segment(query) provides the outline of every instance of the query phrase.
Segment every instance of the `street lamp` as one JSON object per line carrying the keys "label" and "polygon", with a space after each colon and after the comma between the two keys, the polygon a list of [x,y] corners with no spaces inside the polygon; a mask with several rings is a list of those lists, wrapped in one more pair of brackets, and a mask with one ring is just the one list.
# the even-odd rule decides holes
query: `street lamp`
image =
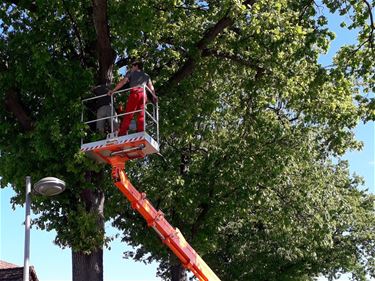
{"label": "street lamp", "polygon": [[[31,183],[31,177],[27,175],[26,180],[26,199],[25,230],[25,241],[24,258],[23,281],[29,281],[29,267],[30,245],[30,205]],[[53,196],[59,194],[65,190],[65,182],[57,178],[53,177],[46,177],[37,182],[34,186],[34,189],[38,194],[46,196]]]}

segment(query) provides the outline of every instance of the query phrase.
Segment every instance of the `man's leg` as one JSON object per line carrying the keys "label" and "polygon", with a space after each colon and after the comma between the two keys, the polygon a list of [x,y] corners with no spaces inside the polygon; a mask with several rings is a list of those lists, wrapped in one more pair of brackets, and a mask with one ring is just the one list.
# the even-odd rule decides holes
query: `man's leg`
{"label": "man's leg", "polygon": [[138,112],[137,125],[137,132],[141,132],[144,131],[145,127],[144,129],[144,97],[145,99],[143,92],[143,91],[139,93],[138,100],[138,105],[137,110],[141,110],[142,111]]}
{"label": "man's leg", "polygon": [[[118,136],[121,136],[127,134],[130,122],[133,117],[134,113],[130,113],[125,115],[124,116],[123,120],[122,120],[118,134]],[[131,93],[128,98],[128,100],[126,105],[126,109],[125,113],[131,112],[136,110],[137,106],[137,95],[133,93]]]}

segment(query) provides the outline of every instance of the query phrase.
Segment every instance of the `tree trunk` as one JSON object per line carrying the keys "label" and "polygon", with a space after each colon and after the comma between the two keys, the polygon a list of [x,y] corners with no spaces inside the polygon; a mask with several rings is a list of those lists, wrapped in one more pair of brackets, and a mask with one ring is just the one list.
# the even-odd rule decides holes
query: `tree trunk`
{"label": "tree trunk", "polygon": [[184,268],[178,259],[173,253],[170,258],[170,267],[171,281],[188,281],[186,269]]}
{"label": "tree trunk", "polygon": [[108,24],[107,9],[107,0],[92,0],[93,10],[93,21],[96,32],[97,42],[97,46],[96,46],[99,64],[99,68],[98,75],[97,79],[100,84],[111,83],[112,81],[113,73],[112,75],[114,60],[115,62],[116,55],[111,45],[110,38],[110,32]]}
{"label": "tree trunk", "polygon": [[[103,250],[101,244],[97,249],[93,250],[90,254],[85,254],[84,252],[72,250],[72,269],[73,281],[103,281]],[[98,218],[97,225],[98,231],[104,235],[104,205],[105,197],[102,192],[92,192],[92,190],[85,190],[81,193],[81,197],[85,203],[87,212],[98,212]],[[103,172],[96,174],[95,179],[97,183],[100,181],[100,177],[103,176]]]}
{"label": "tree trunk", "polygon": [[[107,0],[92,0],[92,18],[96,33],[96,50],[99,67],[96,82],[99,84],[106,83],[110,83],[112,79],[113,64],[115,59],[115,53],[110,42],[110,32],[108,24],[107,11]],[[73,281],[103,281],[103,249],[101,244],[97,249],[93,250],[90,254],[85,254],[84,252],[72,250],[72,265]],[[98,231],[104,235],[104,204],[105,198],[104,194],[99,187],[104,176],[104,171],[102,170],[97,174],[90,172],[86,173],[86,180],[93,183],[98,187],[95,191],[88,189],[83,190],[80,195],[88,213],[98,213],[98,221],[97,223]],[[89,53],[93,53],[91,49]]]}
{"label": "tree trunk", "polygon": [[103,281],[103,249],[98,249],[98,250],[87,255],[81,252],[74,252],[72,249],[72,265],[73,281]]}
{"label": "tree trunk", "polygon": [[180,264],[176,264],[178,265],[172,265],[170,271],[171,269],[171,281],[186,281],[188,280],[187,277],[186,269]]}
{"label": "tree trunk", "polygon": [[[72,281],[103,281],[103,245],[97,245],[98,248],[93,250],[88,254],[82,251],[77,251],[72,249]],[[103,240],[105,234],[104,223],[104,210],[105,196],[99,187],[102,183],[104,173],[102,169],[99,173],[86,172],[86,180],[93,182],[97,186],[97,190],[85,189],[79,194],[82,200],[88,213],[93,213],[97,214],[97,230],[100,234],[98,235],[103,235]]]}

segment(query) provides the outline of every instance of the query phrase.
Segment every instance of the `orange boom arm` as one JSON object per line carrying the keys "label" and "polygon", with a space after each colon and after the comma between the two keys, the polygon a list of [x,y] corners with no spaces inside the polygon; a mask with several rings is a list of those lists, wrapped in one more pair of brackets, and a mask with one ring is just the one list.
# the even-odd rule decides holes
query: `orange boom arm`
{"label": "orange boom arm", "polygon": [[161,238],[163,243],[167,245],[180,260],[184,267],[192,271],[197,278],[201,281],[221,281],[204,261],[188,243],[179,230],[172,227],[165,218],[163,213],[155,209],[147,198],[145,193],[141,193],[136,190],[129,180],[121,166],[113,166],[112,174],[115,184],[118,188],[130,202],[133,209],[139,212],[147,222],[148,226],[153,228]]}

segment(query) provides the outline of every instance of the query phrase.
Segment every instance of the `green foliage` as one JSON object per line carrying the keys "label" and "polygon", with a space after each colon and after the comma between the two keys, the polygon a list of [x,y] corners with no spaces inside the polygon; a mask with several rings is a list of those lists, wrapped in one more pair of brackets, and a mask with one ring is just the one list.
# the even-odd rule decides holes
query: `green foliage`
{"label": "green foliage", "polygon": [[[373,28],[369,24],[369,13],[364,1],[323,1],[323,10],[312,1],[257,1],[251,8],[240,1],[107,1],[112,45],[119,57],[142,57],[146,63],[145,67],[160,89],[161,123],[161,151],[164,158],[153,155],[145,160],[127,163],[127,171],[131,179],[184,235],[223,280],[311,280],[320,273],[330,277],[343,272],[351,272],[354,280],[365,280],[365,273],[374,276],[374,197],[358,189],[362,180],[349,174],[347,164],[339,159],[348,149],[360,149],[362,144],[354,139],[353,130],[360,120],[374,120],[374,101],[370,94],[374,88]],[[128,257],[145,262],[160,261],[159,275],[168,280],[169,252],[118,191],[111,184],[108,167],[95,164],[78,150],[85,129],[80,122],[81,99],[88,96],[90,87],[94,85],[98,64],[95,50],[95,31],[92,25],[90,1],[36,1],[38,8],[36,12],[5,3],[0,4],[1,29],[0,44],[0,92],[4,101],[9,90],[15,88],[33,123],[32,131],[25,131],[15,116],[4,107],[0,107],[0,172],[4,182],[11,182],[17,192],[13,204],[22,204],[24,175],[30,174],[35,180],[49,174],[66,180],[68,188],[64,193],[52,199],[35,197],[32,208],[41,216],[34,222],[44,229],[57,231],[56,244],[87,253],[109,241],[97,226],[111,218],[123,234],[123,240],[138,249],[127,253]],[[327,9],[349,18],[342,26],[359,31],[357,45],[341,47],[329,69],[318,63],[319,55],[326,53],[335,35],[327,26],[329,18]],[[197,45],[205,35],[224,16],[233,22],[202,50]],[[89,195],[105,195],[106,202],[103,214],[94,213],[84,198]],[[193,61],[194,71],[177,85],[168,83],[174,74],[189,60]],[[338,163],[332,163],[332,157],[338,157]]]}
{"label": "green foliage", "polygon": [[[177,226],[223,280],[309,280],[320,273],[332,276],[340,272],[353,272],[353,278],[363,279],[363,272],[373,273],[372,258],[363,261],[363,256],[372,257],[374,250],[374,238],[371,232],[374,227],[373,197],[357,190],[358,180],[350,177],[344,163],[333,165],[330,160],[333,156],[341,156],[347,149],[361,149],[361,144],[354,139],[352,130],[361,118],[365,118],[366,103],[354,103],[360,96],[357,86],[359,79],[338,65],[328,70],[317,63],[320,54],[326,52],[335,35],[326,28],[327,18],[323,16],[318,17],[313,7],[303,7],[292,1],[265,1],[244,12],[248,20],[238,17],[234,28],[229,28],[210,47],[228,56],[203,58],[193,75],[175,88],[170,88],[161,103],[162,123],[161,127],[163,160],[154,157],[142,165],[132,165],[127,168],[135,185],[146,191],[150,200],[164,212],[173,225]],[[145,224],[131,209],[126,209],[115,219],[115,225],[124,229],[124,240],[139,249],[128,254],[135,259],[147,262],[153,260],[161,261],[161,275],[168,280],[166,270],[169,260],[163,247],[145,231]],[[189,43],[197,41],[189,34],[198,34],[203,22],[209,24],[211,15],[216,16],[213,4],[203,19],[197,11],[193,21],[184,26],[183,37],[180,29],[168,29],[174,40],[185,39],[152,54],[142,53],[146,57],[152,57],[152,62],[162,59],[164,64],[157,77],[159,84],[169,79],[163,74],[173,69],[174,61],[182,55],[168,56],[177,46],[192,53]],[[177,7],[172,22],[177,21],[176,28],[182,26],[185,19]],[[159,40],[152,32],[140,49]],[[257,69],[246,65],[247,61],[264,69],[264,74],[257,77]],[[358,249],[358,245],[367,245],[363,251]],[[228,57],[242,59],[243,64]],[[365,59],[372,60],[368,53]],[[365,73],[372,75],[368,68]]]}
{"label": "green foliage", "polygon": [[[3,31],[1,37],[1,57],[7,65],[7,70],[0,73],[0,85],[3,101],[9,88],[18,89],[20,102],[27,107],[27,112],[33,121],[33,130],[26,133],[13,115],[6,111],[6,107],[1,107],[1,153],[0,169],[4,182],[12,182],[18,195],[12,200],[14,204],[21,204],[24,198],[23,189],[25,175],[31,175],[34,180],[50,175],[56,176],[66,181],[68,188],[64,194],[50,200],[37,197],[33,200],[33,208],[42,215],[36,222],[40,228],[56,229],[58,234],[56,239],[57,243],[63,246],[69,245],[78,250],[91,249],[103,244],[96,228],[96,224],[92,224],[91,215],[79,210],[83,208],[77,193],[87,186],[84,175],[87,170],[95,170],[95,165],[81,154],[78,154],[82,132],[82,125],[80,124],[81,100],[93,83],[93,70],[83,68],[77,59],[72,58],[69,47],[74,48],[74,42],[68,43],[70,24],[59,9],[54,16],[56,6],[47,6],[44,11],[37,14],[32,13],[28,14],[13,6],[2,3],[1,7]],[[62,218],[67,224],[61,224]],[[82,240],[82,235],[86,235],[86,239]],[[82,241],[91,245],[83,245]],[[82,226],[81,231],[77,226]]]}

